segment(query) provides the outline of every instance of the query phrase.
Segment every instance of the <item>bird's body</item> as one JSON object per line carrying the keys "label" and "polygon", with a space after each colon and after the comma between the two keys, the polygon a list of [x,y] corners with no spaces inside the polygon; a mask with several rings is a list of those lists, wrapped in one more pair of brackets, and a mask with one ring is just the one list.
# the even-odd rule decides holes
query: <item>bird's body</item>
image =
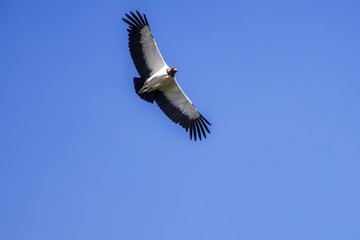
{"label": "bird's body", "polygon": [[175,81],[174,77],[171,77],[167,72],[167,71],[169,67],[166,65],[164,66],[151,76],[145,81],[143,86],[138,93],[141,94],[146,92],[150,92],[158,89],[170,83]]}
{"label": "bird's body", "polygon": [[161,109],[172,121],[181,125],[186,131],[190,130],[190,139],[194,136],[195,142],[198,136],[201,141],[202,136],[206,137],[205,130],[210,133],[207,125],[211,125],[197,110],[189,99],[184,93],[178,84],[175,78],[176,68],[170,68],[163,59],[158,49],[155,41],[151,33],[149,25],[145,14],[141,15],[137,10],[137,15],[130,11],[131,16],[125,13],[128,19],[123,19],[129,26],[129,47],[130,53],[136,68],[141,78],[134,78],[134,84],[136,93],[144,100],[152,103],[155,101]]}

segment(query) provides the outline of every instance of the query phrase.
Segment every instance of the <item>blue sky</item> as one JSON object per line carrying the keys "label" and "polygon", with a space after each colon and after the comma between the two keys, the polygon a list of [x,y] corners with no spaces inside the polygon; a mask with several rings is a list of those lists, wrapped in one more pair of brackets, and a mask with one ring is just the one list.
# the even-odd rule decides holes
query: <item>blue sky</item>
{"label": "blue sky", "polygon": [[[1,1],[0,9],[0,239],[47,239],[124,239],[128,240],[239,239],[315,239],[360,239],[360,80],[359,76],[360,50],[360,3],[355,1],[153,1]],[[137,73],[128,52],[126,25],[121,20],[125,13],[136,9],[146,13],[154,36],[168,66],[178,67],[177,80],[197,108],[212,124],[211,133],[205,141],[192,142],[185,131],[168,120],[158,107],[142,100],[133,92],[132,79]]]}

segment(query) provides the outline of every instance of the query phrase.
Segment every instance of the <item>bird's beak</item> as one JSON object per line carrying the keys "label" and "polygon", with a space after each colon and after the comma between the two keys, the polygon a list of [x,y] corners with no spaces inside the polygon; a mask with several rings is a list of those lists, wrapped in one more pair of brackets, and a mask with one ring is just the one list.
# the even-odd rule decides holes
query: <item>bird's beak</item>
{"label": "bird's beak", "polygon": [[177,72],[177,68],[173,68],[174,72]]}

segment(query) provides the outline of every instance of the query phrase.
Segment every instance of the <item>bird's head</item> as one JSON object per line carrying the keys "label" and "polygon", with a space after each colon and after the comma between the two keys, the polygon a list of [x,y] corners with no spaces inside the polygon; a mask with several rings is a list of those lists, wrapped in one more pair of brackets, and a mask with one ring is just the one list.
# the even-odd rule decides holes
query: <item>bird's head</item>
{"label": "bird's head", "polygon": [[175,68],[169,68],[167,71],[168,75],[171,75],[169,76],[174,77],[176,72],[177,72],[177,69]]}

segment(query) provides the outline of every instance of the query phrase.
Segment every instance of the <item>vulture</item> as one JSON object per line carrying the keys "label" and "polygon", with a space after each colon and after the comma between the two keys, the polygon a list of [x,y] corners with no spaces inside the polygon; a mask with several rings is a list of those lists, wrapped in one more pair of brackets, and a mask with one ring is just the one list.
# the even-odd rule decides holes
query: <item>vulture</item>
{"label": "vulture", "polygon": [[210,133],[209,129],[207,125],[211,125],[198,111],[179,86],[175,78],[176,68],[170,68],[165,62],[160,52],[152,35],[148,21],[145,14],[141,15],[138,10],[136,13],[125,14],[126,18],[121,19],[128,24],[128,46],[133,62],[140,77],[134,77],[133,81],[136,94],[145,101],[152,103],[155,101],[162,111],[175,123],[183,127],[186,131],[190,133],[190,140],[194,139],[196,142],[197,136],[201,141],[202,137],[206,138],[206,132]]}

